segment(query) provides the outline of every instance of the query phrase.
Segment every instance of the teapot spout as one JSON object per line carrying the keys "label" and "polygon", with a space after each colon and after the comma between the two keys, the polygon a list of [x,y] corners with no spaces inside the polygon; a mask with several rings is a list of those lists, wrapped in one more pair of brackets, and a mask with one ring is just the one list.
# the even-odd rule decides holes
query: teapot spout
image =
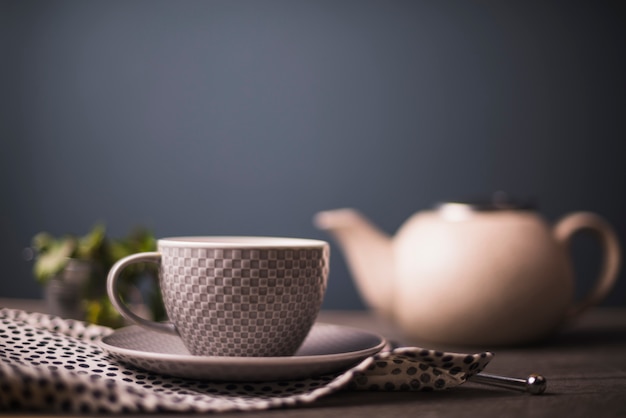
{"label": "teapot spout", "polygon": [[392,298],[394,286],[394,268],[391,238],[376,227],[360,213],[353,209],[345,208],[320,212],[315,215],[314,223],[317,228],[327,231],[337,242],[347,261],[349,269],[366,304],[372,309],[384,316],[390,317],[392,313]]}

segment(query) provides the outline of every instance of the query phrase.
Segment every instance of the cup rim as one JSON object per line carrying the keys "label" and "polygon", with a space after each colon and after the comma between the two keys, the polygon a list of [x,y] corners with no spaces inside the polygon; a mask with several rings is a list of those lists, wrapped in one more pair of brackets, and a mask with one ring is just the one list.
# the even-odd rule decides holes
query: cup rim
{"label": "cup rim", "polygon": [[287,247],[292,248],[322,247],[329,245],[326,241],[304,238],[279,237],[267,236],[236,236],[182,236],[161,238],[157,240],[157,246],[180,247],[207,248],[283,248]]}

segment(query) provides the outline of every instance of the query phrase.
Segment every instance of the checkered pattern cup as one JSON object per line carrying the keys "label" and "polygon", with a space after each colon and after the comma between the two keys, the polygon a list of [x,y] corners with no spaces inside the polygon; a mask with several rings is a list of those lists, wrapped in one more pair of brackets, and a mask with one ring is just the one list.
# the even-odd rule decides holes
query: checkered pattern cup
{"label": "checkered pattern cup", "polygon": [[[118,261],[109,272],[107,287],[109,297],[117,310],[127,319],[139,325],[156,331],[179,335],[191,354],[202,356],[234,356],[243,357],[292,356],[304,340],[316,319],[327,287],[329,264],[329,246],[325,241],[291,238],[265,237],[231,237],[182,237],[159,239],[157,245],[158,251],[131,255]],[[131,312],[121,299],[117,289],[121,271],[130,264],[150,262],[159,264],[160,288],[170,322],[159,323],[142,318]]]}

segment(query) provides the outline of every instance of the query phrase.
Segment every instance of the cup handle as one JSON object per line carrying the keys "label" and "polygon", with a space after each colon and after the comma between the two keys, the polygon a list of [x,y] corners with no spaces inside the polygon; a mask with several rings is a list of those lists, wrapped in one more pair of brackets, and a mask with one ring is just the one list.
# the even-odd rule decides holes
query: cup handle
{"label": "cup handle", "polygon": [[113,265],[108,274],[107,281],[107,290],[110,301],[113,305],[124,318],[141,326],[152,330],[165,333],[178,335],[175,327],[173,323],[165,322],[161,323],[145,319],[132,312],[121,299],[120,294],[117,289],[121,271],[126,267],[132,264],[147,262],[159,264],[161,260],[161,254],[157,252],[146,252],[135,254],[122,258]]}
{"label": "cup handle", "polygon": [[565,249],[569,250],[572,238],[577,232],[586,231],[592,232],[601,244],[603,251],[603,259],[600,274],[596,280],[594,286],[583,299],[572,306],[567,314],[570,319],[579,315],[605,298],[616,281],[621,261],[621,250],[617,236],[612,227],[602,218],[594,213],[584,212],[577,212],[565,216],[555,225],[554,230],[556,239]]}

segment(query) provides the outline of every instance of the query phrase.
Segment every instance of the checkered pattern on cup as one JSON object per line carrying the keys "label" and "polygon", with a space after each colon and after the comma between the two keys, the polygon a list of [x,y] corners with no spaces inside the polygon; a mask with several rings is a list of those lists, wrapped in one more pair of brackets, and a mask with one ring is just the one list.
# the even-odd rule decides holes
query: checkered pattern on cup
{"label": "checkered pattern on cup", "polygon": [[169,317],[176,324],[178,331],[190,352],[200,355],[247,356],[283,356],[293,354],[304,340],[318,313],[324,295],[328,267],[327,262],[327,248],[280,248],[262,249],[192,248],[160,245],[159,249],[162,255],[161,274],[161,287]]}
{"label": "checkered pattern on cup", "polygon": [[[134,262],[151,261],[160,263],[160,285],[166,310],[175,330],[191,354],[209,356],[287,356],[295,353],[309,332],[318,314],[327,287],[329,258],[329,245],[323,241],[288,238],[253,237],[184,237],[158,240],[158,253],[146,253],[149,258],[138,256]],[[115,298],[115,266],[109,277],[109,295],[120,312],[140,325],[156,328],[155,324],[127,316],[124,308]]]}

